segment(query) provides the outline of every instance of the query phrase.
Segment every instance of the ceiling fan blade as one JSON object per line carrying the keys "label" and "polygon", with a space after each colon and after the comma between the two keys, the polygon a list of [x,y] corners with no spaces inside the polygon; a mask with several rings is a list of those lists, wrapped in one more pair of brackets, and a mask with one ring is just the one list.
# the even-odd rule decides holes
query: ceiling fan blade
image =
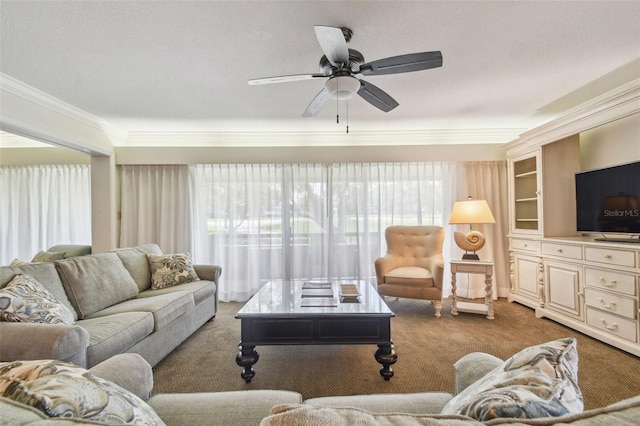
{"label": "ceiling fan blade", "polygon": [[360,72],[364,75],[375,75],[394,74],[424,70],[443,66],[442,55],[440,51],[435,51],[431,52],[423,52],[396,56],[382,59],[366,63],[360,66]]}
{"label": "ceiling fan blade", "polygon": [[326,78],[327,76],[323,74],[301,74],[297,75],[290,75],[269,77],[256,79],[248,80],[248,85],[256,85],[289,82],[307,80],[318,78]]}
{"label": "ceiling fan blade", "polygon": [[365,100],[377,108],[385,112],[389,112],[390,111],[399,105],[392,97],[382,90],[372,84],[360,79],[361,86],[357,93]]}
{"label": "ceiling fan blade", "polygon": [[317,115],[320,110],[331,96],[327,90],[324,87],[314,98],[308,106],[304,113],[303,112],[303,117],[312,117]]}
{"label": "ceiling fan blade", "polygon": [[338,67],[343,64],[348,64],[349,60],[349,54],[346,40],[341,28],[325,26],[314,26],[315,33],[321,48],[326,57],[333,66]]}

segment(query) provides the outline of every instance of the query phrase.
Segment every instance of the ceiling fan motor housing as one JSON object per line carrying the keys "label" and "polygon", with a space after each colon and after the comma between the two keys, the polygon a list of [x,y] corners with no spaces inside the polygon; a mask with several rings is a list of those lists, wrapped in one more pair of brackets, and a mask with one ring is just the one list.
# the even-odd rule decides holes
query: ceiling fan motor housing
{"label": "ceiling fan motor housing", "polygon": [[[364,56],[359,51],[352,49],[348,49],[349,53],[349,63],[343,65],[343,70],[345,67],[348,71],[356,73],[360,71],[360,66],[365,63]],[[326,75],[333,75],[337,74],[340,70],[336,67],[332,65],[325,55],[323,55],[320,60],[319,66],[320,72]]]}
{"label": "ceiling fan motor housing", "polygon": [[325,82],[325,88],[328,93],[339,100],[345,100],[350,98],[357,93],[361,86],[359,79],[349,75],[339,75],[331,78]]}

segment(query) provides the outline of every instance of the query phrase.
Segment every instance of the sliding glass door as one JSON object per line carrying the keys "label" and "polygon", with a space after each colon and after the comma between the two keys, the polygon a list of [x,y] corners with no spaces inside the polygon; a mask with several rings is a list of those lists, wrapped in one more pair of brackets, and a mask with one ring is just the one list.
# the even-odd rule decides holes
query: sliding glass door
{"label": "sliding glass door", "polygon": [[206,222],[206,246],[195,250],[196,259],[223,266],[220,293],[221,300],[246,300],[266,282],[275,279],[341,278],[374,280],[374,260],[385,251],[384,230],[389,225],[443,225],[443,213],[452,203],[453,165],[446,163],[426,163],[350,164],[329,164],[196,165],[191,168],[200,218]]}

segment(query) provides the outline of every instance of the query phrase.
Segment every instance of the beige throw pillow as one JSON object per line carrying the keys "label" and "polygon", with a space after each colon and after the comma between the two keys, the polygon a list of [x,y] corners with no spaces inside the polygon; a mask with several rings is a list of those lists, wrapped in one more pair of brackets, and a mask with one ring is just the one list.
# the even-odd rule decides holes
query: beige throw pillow
{"label": "beige throw pillow", "polygon": [[514,355],[499,366],[465,389],[446,404],[441,413],[465,415],[481,421],[486,421],[496,418],[523,418],[556,417],[571,413],[581,413],[584,407],[582,395],[578,385],[578,357],[575,338],[570,337],[526,348]]}
{"label": "beige throw pillow", "polygon": [[191,262],[189,253],[178,253],[180,254],[159,255],[147,254],[152,276],[152,289],[159,289],[189,282],[198,281],[199,278],[195,271]]}
{"label": "beige throw pillow", "polygon": [[48,416],[54,418],[84,419],[111,425],[118,424],[161,426],[165,424],[150,406],[136,395],[109,381],[99,378],[88,370],[68,363],[54,360],[0,362],[0,396],[33,407]]}
{"label": "beige throw pillow", "polygon": [[25,274],[17,274],[4,288],[0,289],[0,321],[17,322],[59,324],[74,324],[74,313],[62,303],[33,277]]}

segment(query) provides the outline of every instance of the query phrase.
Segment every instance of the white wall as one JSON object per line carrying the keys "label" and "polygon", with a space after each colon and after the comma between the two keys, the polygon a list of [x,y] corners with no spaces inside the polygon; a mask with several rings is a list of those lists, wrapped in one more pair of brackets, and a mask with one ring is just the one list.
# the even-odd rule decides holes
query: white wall
{"label": "white wall", "polygon": [[598,127],[581,133],[580,137],[581,159],[581,170],[587,170],[631,162],[640,161],[640,112],[633,115]]}

